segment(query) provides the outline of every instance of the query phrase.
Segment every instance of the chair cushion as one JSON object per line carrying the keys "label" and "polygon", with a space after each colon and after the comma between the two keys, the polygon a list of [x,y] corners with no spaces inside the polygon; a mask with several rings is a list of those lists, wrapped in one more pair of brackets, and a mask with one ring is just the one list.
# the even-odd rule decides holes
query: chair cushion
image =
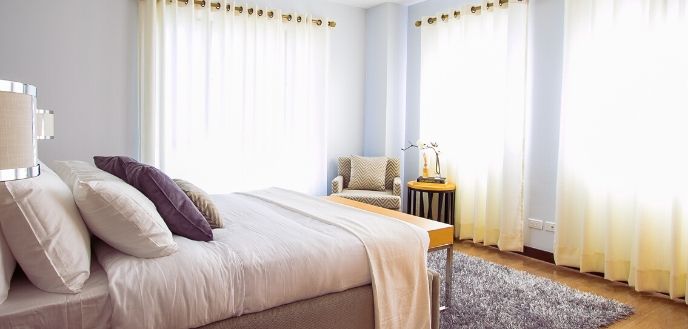
{"label": "chair cushion", "polygon": [[392,190],[378,191],[354,190],[348,189],[344,189],[341,193],[332,194],[334,195],[352,200],[369,204],[389,209],[399,209],[400,207],[401,198],[392,194]]}
{"label": "chair cushion", "polygon": [[360,190],[385,191],[385,183],[387,163],[387,157],[362,157],[353,155],[351,158],[351,178],[348,187],[349,189]]}

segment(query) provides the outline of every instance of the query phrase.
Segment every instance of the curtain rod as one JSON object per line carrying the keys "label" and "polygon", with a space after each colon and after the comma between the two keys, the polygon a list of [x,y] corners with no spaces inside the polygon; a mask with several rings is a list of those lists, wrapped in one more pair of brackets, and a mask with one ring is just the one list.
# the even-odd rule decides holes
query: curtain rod
{"label": "curtain rod", "polygon": [[[471,6],[469,11],[473,14],[481,14],[482,10],[482,5],[478,5],[476,6]],[[498,6],[504,8],[508,7],[509,0],[498,0]],[[427,24],[432,24],[437,21],[438,17],[427,17]],[[461,12],[460,10],[455,10],[451,15],[456,19],[460,18]],[[450,15],[449,13],[445,13],[438,16],[443,21],[447,21]],[[487,2],[486,5],[486,9],[489,10],[494,8],[494,2]],[[417,27],[421,27],[424,21],[418,20],[413,24]],[[522,2],[525,0],[514,0],[518,2]]]}
{"label": "curtain rod", "polygon": [[[204,0],[193,0],[194,5],[198,5],[204,7],[209,4],[212,10],[219,10],[222,8],[222,4],[219,2],[212,2]],[[253,15],[254,11],[258,16],[262,16],[266,13],[268,18],[273,18],[275,12],[271,10],[265,11],[262,9],[255,10],[254,8],[247,8],[246,11],[249,15]],[[282,16],[283,21],[292,21],[294,18],[300,24],[304,18],[300,15],[284,14]],[[239,6],[235,5],[233,9],[234,9],[235,14],[242,14],[245,8],[243,6]],[[312,24],[320,26],[325,22],[321,19],[312,19]],[[336,21],[327,21],[327,26],[331,28],[336,27]],[[180,3],[187,5],[192,1],[189,0],[176,0]],[[232,11],[232,6],[228,3],[224,9],[228,12]],[[175,0],[169,0],[170,3]]]}

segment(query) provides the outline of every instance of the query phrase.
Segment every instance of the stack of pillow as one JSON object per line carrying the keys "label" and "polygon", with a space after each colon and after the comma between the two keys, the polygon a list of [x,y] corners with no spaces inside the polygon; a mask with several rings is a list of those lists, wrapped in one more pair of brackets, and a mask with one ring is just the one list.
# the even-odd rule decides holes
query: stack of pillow
{"label": "stack of pillow", "polygon": [[17,262],[33,284],[44,291],[56,293],[78,293],[90,275],[91,255],[89,231],[116,249],[136,257],[151,258],[167,256],[178,250],[173,234],[197,241],[212,241],[213,235],[212,228],[222,227],[222,221],[217,210],[204,192],[191,184],[180,180],[174,181],[158,169],[138,162],[130,157],[94,157],[97,168],[85,162],[77,161],[60,161],[55,163],[55,172],[41,163],[41,174],[38,178],[0,183],[0,272],[0,304],[7,298],[11,277]]}

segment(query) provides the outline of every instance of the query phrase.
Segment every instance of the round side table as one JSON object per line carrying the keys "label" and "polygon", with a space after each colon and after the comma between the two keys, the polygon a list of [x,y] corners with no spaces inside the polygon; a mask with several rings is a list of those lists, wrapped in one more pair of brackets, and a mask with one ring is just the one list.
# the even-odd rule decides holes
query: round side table
{"label": "round side table", "polygon": [[[428,219],[432,219],[453,225],[455,217],[455,199],[456,185],[452,183],[439,184],[433,183],[424,183],[410,180],[407,184],[407,205],[406,209],[407,213]],[[433,216],[433,212],[432,207],[435,194],[438,194],[437,213],[436,219]],[[424,195],[427,192],[427,205],[426,207]]]}

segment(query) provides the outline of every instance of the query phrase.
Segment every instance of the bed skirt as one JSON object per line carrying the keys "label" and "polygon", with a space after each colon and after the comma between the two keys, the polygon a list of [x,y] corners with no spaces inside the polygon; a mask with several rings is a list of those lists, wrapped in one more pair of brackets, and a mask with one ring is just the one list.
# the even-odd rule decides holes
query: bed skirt
{"label": "bed skirt", "polygon": [[[248,314],[238,317],[231,318],[206,325],[199,328],[208,329],[261,329],[265,328],[300,329],[375,329],[373,298],[372,285],[367,285],[340,292],[317,297],[280,306],[260,312]],[[428,269],[428,278],[431,300],[431,329],[439,329],[439,274]]]}

